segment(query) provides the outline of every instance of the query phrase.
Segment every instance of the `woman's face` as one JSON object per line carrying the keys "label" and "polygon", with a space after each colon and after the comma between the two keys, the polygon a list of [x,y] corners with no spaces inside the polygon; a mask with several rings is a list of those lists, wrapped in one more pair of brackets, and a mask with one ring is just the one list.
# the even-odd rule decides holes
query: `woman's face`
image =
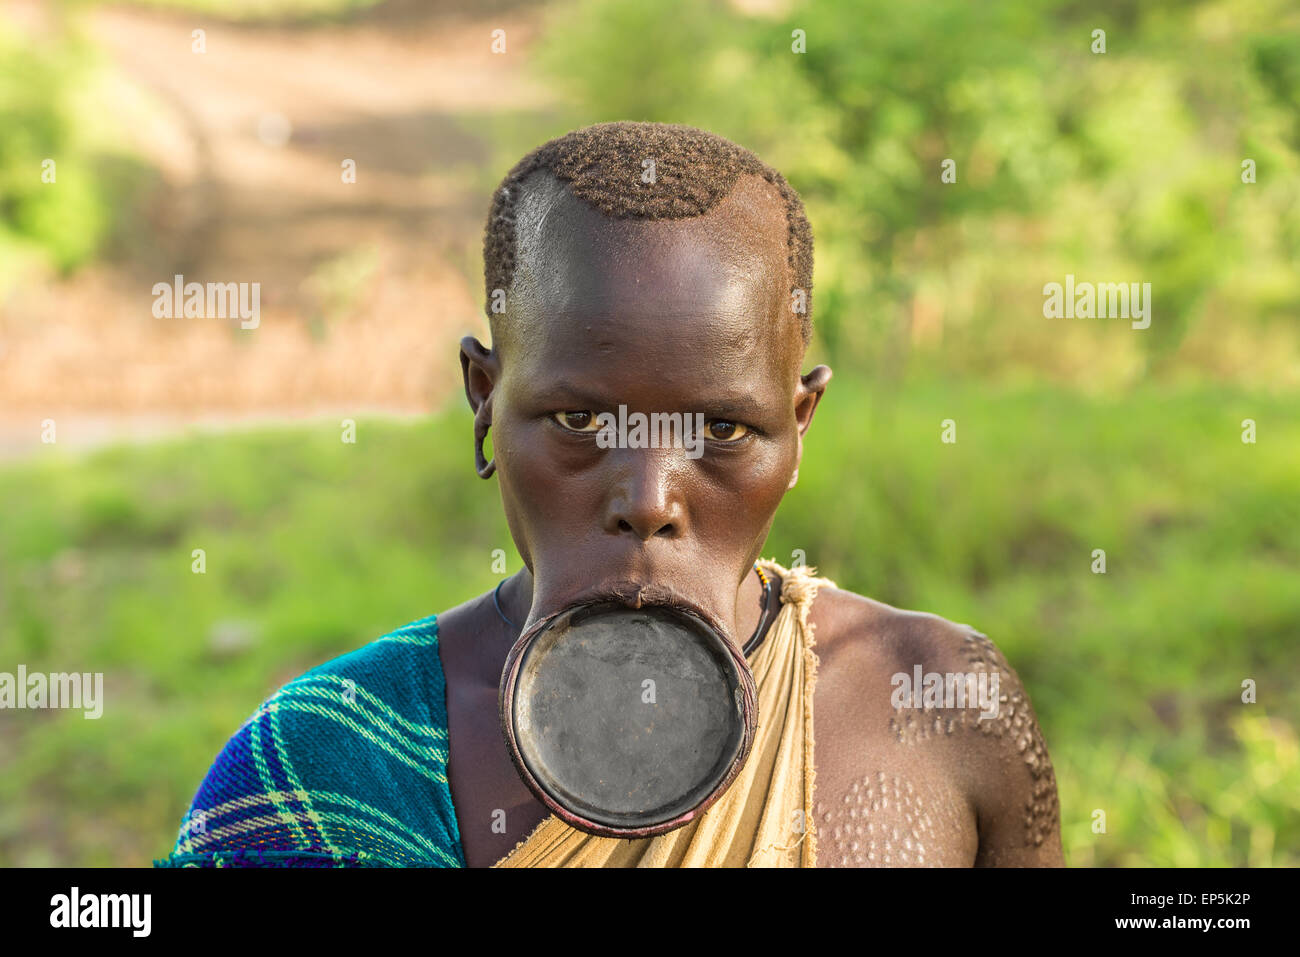
{"label": "woman's face", "polygon": [[[489,402],[496,471],[512,536],[535,580],[530,622],[576,601],[615,593],[631,603],[676,602],[696,609],[735,638],[736,588],[760,553],[780,501],[792,483],[802,452],[802,438],[830,372],[822,367],[801,378],[800,316],[791,313],[784,207],[779,194],[760,178],[743,176],[732,194],[706,216],[674,221],[612,221],[583,204],[548,177],[533,177],[538,186],[521,199],[517,221],[518,261],[505,312],[494,324],[494,351],[466,355],[466,387],[473,406]],[[619,415],[621,405],[629,418],[677,413],[690,424],[703,415],[703,435],[656,448],[601,447],[599,414]]]}

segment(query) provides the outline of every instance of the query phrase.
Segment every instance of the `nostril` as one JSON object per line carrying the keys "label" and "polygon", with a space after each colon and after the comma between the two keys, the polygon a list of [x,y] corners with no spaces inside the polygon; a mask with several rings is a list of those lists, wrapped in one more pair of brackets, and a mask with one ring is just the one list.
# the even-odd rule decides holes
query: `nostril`
{"label": "nostril", "polygon": [[644,534],[624,519],[619,519],[617,526],[619,533],[632,533],[643,539],[650,537],[660,537],[673,538],[677,533],[676,526],[672,523],[666,523],[658,528],[653,532],[653,536],[648,536]]}

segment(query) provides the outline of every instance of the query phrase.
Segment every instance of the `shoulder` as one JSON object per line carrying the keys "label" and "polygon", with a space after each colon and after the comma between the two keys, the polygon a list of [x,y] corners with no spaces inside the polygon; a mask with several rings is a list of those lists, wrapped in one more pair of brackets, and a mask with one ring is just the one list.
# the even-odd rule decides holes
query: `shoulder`
{"label": "shoulder", "polygon": [[[998,645],[990,637],[970,625],[954,622],[932,613],[901,609],[835,587],[820,593],[810,619],[816,624],[815,639],[819,659],[837,662],[842,673],[866,693],[879,694],[887,680],[891,702],[891,724],[900,738],[925,733],[941,710],[945,729],[950,721],[973,728],[990,747],[1024,753],[1025,761],[1046,763],[1046,753],[1025,685]],[[960,700],[952,700],[961,691]]]}
{"label": "shoulder", "polygon": [[446,773],[447,731],[445,684],[439,659],[437,618],[429,615],[296,677],[267,698],[231,737],[205,777],[183,822],[170,863],[226,866],[274,864],[279,857],[294,865],[463,865]]}
{"label": "shoulder", "polygon": [[409,719],[419,719],[434,725],[445,726],[444,679],[440,657],[440,616],[430,615],[407,624],[364,645],[314,668],[284,685],[262,704],[262,708],[277,706],[283,708],[285,704],[303,696],[319,695],[318,689],[333,689],[350,704],[358,697],[370,704],[382,704]]}
{"label": "shoulder", "polygon": [[820,591],[810,615],[818,658],[846,693],[873,697],[880,720],[887,723],[887,740],[908,750],[923,749],[947,768],[968,796],[980,822],[982,862],[1059,863],[1059,810],[1054,772],[1040,726],[1023,681],[994,641],[977,628],[929,613],[900,609],[835,587]]}
{"label": "shoulder", "polygon": [[954,622],[933,613],[903,609],[836,587],[820,589],[810,613],[819,657],[854,657],[868,653],[878,664],[911,668],[919,663],[927,670],[950,670],[977,657],[999,667],[1009,667],[1001,653],[989,638],[969,625]]}

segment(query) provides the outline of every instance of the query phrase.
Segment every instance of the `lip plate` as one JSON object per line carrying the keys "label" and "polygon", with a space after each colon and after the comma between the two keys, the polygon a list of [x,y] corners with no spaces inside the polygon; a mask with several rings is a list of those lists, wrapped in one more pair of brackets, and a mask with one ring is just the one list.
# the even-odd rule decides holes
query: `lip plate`
{"label": "lip plate", "polygon": [[[622,601],[605,598],[576,603],[543,618],[522,634],[510,651],[503,670],[498,702],[503,733],[514,764],[526,786],[560,819],[585,833],[618,838],[650,837],[680,828],[708,809],[729,787],[745,764],[752,747],[757,719],[756,690],[752,675],[741,651],[702,615],[680,605],[652,603],[635,610]],[[613,613],[634,614],[639,611],[673,617],[705,642],[708,650],[728,676],[740,724],[734,757],[710,788],[706,779],[699,785],[685,789],[676,804],[668,803],[669,811],[648,812],[641,817],[625,812],[603,812],[589,803],[567,799],[564,790],[542,766],[531,743],[521,739],[518,723],[518,692],[521,673],[534,643],[553,628]],[[684,804],[685,798],[705,788],[704,797],[694,804]]]}

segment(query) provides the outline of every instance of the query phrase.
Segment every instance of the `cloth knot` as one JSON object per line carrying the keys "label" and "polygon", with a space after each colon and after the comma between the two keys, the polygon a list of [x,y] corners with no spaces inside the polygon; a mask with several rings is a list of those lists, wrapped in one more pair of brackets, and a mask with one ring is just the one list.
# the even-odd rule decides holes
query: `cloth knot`
{"label": "cloth knot", "polygon": [[815,566],[802,565],[787,569],[771,559],[762,559],[758,564],[781,578],[782,584],[780,597],[782,604],[793,604],[802,611],[806,609],[815,599],[820,586],[835,587],[833,582],[816,576]]}

